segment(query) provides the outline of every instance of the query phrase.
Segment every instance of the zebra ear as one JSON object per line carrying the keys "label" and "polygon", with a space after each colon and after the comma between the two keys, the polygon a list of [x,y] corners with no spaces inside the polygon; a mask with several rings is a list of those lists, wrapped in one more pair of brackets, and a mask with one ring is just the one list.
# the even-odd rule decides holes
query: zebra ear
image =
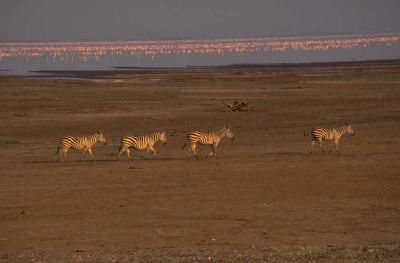
{"label": "zebra ear", "polygon": [[347,126],[349,126],[349,123],[347,122],[344,124]]}
{"label": "zebra ear", "polygon": [[102,133],[102,131],[100,130],[98,130],[98,134],[101,135]]}

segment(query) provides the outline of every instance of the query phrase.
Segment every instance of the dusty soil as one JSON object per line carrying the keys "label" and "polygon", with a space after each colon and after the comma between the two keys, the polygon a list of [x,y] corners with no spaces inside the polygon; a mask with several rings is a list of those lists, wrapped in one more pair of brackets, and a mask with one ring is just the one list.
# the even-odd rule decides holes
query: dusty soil
{"label": "dusty soil", "polygon": [[[291,67],[236,69],[207,69],[170,71],[74,73],[83,80],[0,77],[0,137],[16,138],[20,143],[0,146],[0,262],[313,262],[399,262],[400,253],[400,62],[384,62]],[[205,157],[210,149],[202,146],[200,159],[187,159],[182,147],[188,131],[215,129],[227,125],[231,126],[237,138],[221,142],[218,159]],[[120,136],[126,134],[139,135],[163,129],[169,134],[167,145],[157,145],[158,159],[148,158],[140,151],[133,161],[115,161]],[[315,126],[336,126],[350,121],[357,135],[353,137],[347,136],[341,140],[341,154],[309,154],[310,138],[304,137],[303,132]],[[62,136],[90,134],[102,130],[108,141],[107,146],[97,145],[94,149],[96,161],[79,162],[79,153],[70,153],[68,162],[58,162],[55,154],[58,141]],[[251,102],[255,111],[239,113],[224,111],[220,99],[230,102],[236,99]],[[325,148],[332,147],[332,143],[325,143]]]}

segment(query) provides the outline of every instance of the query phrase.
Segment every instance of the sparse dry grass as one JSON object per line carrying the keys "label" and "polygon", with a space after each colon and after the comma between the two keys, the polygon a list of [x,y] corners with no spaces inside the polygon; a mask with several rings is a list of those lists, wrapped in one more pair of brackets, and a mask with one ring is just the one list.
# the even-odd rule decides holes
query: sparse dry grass
{"label": "sparse dry grass", "polygon": [[18,144],[20,142],[17,139],[13,138],[4,137],[0,137],[0,145]]}

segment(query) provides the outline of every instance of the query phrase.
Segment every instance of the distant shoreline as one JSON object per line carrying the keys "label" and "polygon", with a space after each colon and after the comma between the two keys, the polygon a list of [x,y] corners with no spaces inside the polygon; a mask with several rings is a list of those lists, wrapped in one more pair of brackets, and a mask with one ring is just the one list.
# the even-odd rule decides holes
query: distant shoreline
{"label": "distant shoreline", "polygon": [[253,63],[245,64],[235,64],[219,65],[197,66],[187,65],[189,66],[179,68],[155,67],[140,67],[118,66],[112,68],[119,69],[134,69],[138,70],[143,69],[167,70],[172,69],[241,69],[262,68],[266,68],[289,67],[304,67],[314,66],[335,65],[360,64],[373,63],[396,62],[400,62],[400,58],[398,59],[371,60],[344,61],[328,62],[311,62],[289,63],[275,63],[267,64],[263,63],[259,64],[251,64]]}
{"label": "distant shoreline", "polygon": [[[189,65],[185,67],[146,67],[124,66],[116,66],[108,69],[92,70],[42,70],[28,71],[27,74],[6,74],[0,75],[0,77],[11,77],[34,78],[49,78],[88,79],[107,76],[111,77],[117,74],[144,74],[165,73],[177,71],[187,72],[196,71],[221,70],[252,70],[275,69],[283,69],[307,68],[326,67],[354,66],[370,64],[385,64],[400,63],[400,58],[398,59],[370,60],[344,61],[330,62],[315,62],[293,63],[282,63],[260,64],[234,64],[220,65],[198,66]],[[5,72],[10,70],[1,70]]]}
{"label": "distant shoreline", "polygon": [[[96,76],[102,75],[108,76],[116,74],[132,74],[136,73],[139,74],[166,73],[176,71],[192,71],[223,70],[250,70],[273,69],[291,69],[296,68],[319,67],[344,66],[353,66],[369,64],[396,63],[400,63],[400,59],[386,59],[384,60],[342,61],[336,62],[318,62],[296,63],[259,64],[234,64],[226,65],[204,66],[169,67],[138,67],[122,66],[112,67],[111,69],[97,70],[42,70],[30,71],[30,73],[39,74],[45,74],[41,76],[37,75],[34,77],[53,78],[78,78],[87,79],[96,78]],[[22,75],[22,77],[28,77],[33,75]]]}

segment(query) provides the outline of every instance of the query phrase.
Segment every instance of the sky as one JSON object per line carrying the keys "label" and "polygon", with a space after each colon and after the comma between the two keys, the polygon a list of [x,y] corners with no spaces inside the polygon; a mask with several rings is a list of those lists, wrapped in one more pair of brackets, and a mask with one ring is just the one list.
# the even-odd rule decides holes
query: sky
{"label": "sky", "polygon": [[227,38],[295,36],[354,34],[400,33],[400,0],[196,0],[37,0],[0,0],[0,42],[51,42],[74,41],[107,41],[204,39]]}

